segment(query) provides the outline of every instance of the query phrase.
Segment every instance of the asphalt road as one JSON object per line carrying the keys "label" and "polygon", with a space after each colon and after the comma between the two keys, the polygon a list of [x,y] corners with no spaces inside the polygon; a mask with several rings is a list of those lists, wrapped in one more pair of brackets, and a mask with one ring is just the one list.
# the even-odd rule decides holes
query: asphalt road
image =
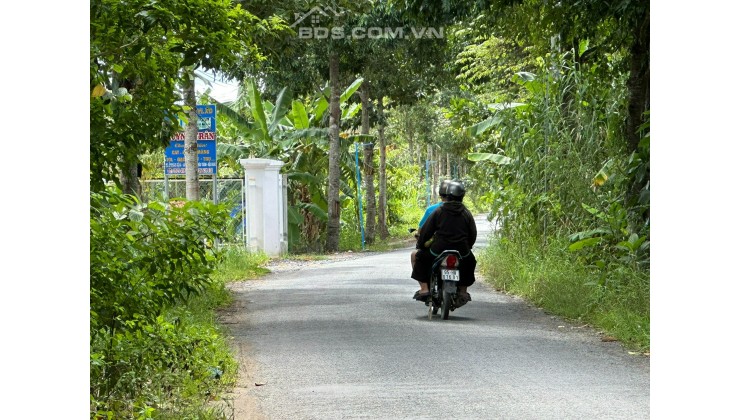
{"label": "asphalt road", "polygon": [[[410,278],[409,249],[385,253],[359,254],[350,259],[317,262],[267,275],[264,279],[236,284],[236,301],[223,320],[229,326],[242,360],[243,374],[234,418],[295,419],[579,419],[648,419],[650,415],[650,358],[627,353],[618,342],[602,342],[598,333],[584,326],[573,325],[553,317],[517,298],[501,294],[484,284],[481,277],[469,290],[473,301],[451,313],[449,320],[427,319],[427,307],[411,298],[418,284]],[[478,217],[480,239],[475,248],[484,246],[490,225]],[[242,406],[248,399],[251,409]]]}

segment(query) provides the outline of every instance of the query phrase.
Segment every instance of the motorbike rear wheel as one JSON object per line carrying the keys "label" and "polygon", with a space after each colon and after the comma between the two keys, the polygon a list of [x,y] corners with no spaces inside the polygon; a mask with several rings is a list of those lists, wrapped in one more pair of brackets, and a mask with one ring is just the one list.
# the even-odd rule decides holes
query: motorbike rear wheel
{"label": "motorbike rear wheel", "polygon": [[450,309],[453,303],[452,302],[452,295],[448,292],[444,291],[446,292],[443,292],[442,313],[442,319],[446,320],[450,317],[449,316]]}
{"label": "motorbike rear wheel", "polygon": [[431,301],[429,305],[428,319],[431,320],[433,316],[438,314],[440,307],[440,303],[441,299],[439,299],[440,293],[442,293],[438,280],[433,276],[430,282]]}

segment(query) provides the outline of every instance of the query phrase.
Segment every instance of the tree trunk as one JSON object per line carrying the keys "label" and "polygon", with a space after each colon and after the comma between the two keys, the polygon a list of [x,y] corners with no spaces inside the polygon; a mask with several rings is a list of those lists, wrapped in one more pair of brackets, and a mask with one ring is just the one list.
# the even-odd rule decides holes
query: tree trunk
{"label": "tree trunk", "polygon": [[340,155],[340,146],[339,127],[341,115],[340,111],[339,72],[339,61],[337,55],[333,54],[330,57],[329,67],[330,77],[330,87],[331,91],[330,98],[329,139],[330,144],[329,153],[329,173],[327,197],[328,201],[328,215],[327,230],[326,251],[331,252],[339,251],[340,222],[340,203],[339,199],[340,181],[340,167],[339,163]]}
{"label": "tree trunk", "polygon": [[433,150],[435,160],[434,165],[434,181],[433,185],[435,186],[435,192],[434,196],[435,198],[434,202],[436,203],[439,199],[438,194],[438,186],[441,180],[440,175],[441,172],[440,167],[440,162],[441,158],[439,150],[435,147]]}
{"label": "tree trunk", "polygon": [[121,166],[122,168],[119,177],[123,193],[137,196],[137,197],[141,198],[142,190],[139,180],[139,164],[136,162],[129,162]]}
{"label": "tree trunk", "polygon": [[446,153],[446,177],[447,179],[451,179],[451,168],[450,157],[449,153]]}
{"label": "tree trunk", "polygon": [[640,140],[641,136],[637,129],[644,123],[643,114],[649,107],[649,12],[646,8],[644,15],[635,29],[634,35],[635,39],[630,49],[630,74],[627,84],[629,93],[628,116],[626,126],[629,152],[636,151]]}
{"label": "tree trunk", "polygon": [[[374,144],[370,142],[363,143],[363,170],[365,178],[366,206],[365,238],[367,244],[373,244],[375,237],[376,221],[375,223],[376,213],[376,206],[374,180]],[[361,121],[362,119],[361,134],[367,135],[370,131],[369,116],[371,104],[366,84],[363,83],[360,92],[360,96],[362,104],[362,110]]]}
{"label": "tree trunk", "polygon": [[[627,85],[629,94],[628,115],[626,126],[626,131],[628,147],[628,153],[637,152],[641,138],[645,135],[640,131],[640,127],[645,121],[644,112],[650,109],[649,78],[649,8],[645,7],[634,29],[634,40],[630,50],[630,73]],[[639,201],[640,192],[649,180],[649,172],[646,180],[633,180],[627,193],[625,200],[628,206],[633,205]],[[646,211],[642,215],[643,220],[647,220],[650,213]]]}
{"label": "tree trunk", "polygon": [[433,170],[432,159],[433,161],[432,146],[429,144],[427,144],[427,154],[426,161],[424,166],[425,176],[425,180],[427,185],[426,196],[426,206],[429,206],[435,202],[433,198],[435,189],[433,183],[433,178],[432,174]]}
{"label": "tree trunk", "polygon": [[187,201],[196,201],[200,200],[198,174],[198,157],[197,134],[198,134],[197,115],[195,91],[195,80],[193,68],[189,68],[186,72],[187,79],[184,89],[184,102],[186,106],[190,107],[188,114],[188,123],[186,127],[184,143],[185,173],[186,197]]}
{"label": "tree trunk", "polygon": [[379,192],[378,215],[378,228],[381,239],[386,239],[389,235],[386,212],[387,207],[386,170],[386,140],[384,135],[385,129],[385,119],[382,94],[378,101],[378,118],[379,122],[378,131],[380,160],[379,165]]}

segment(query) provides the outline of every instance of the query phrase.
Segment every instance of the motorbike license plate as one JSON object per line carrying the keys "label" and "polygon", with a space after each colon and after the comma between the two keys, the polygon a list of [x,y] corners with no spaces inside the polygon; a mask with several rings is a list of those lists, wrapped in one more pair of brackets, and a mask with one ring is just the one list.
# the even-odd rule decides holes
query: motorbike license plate
{"label": "motorbike license plate", "polygon": [[441,272],[442,280],[449,281],[460,281],[459,270],[456,270],[442,269]]}

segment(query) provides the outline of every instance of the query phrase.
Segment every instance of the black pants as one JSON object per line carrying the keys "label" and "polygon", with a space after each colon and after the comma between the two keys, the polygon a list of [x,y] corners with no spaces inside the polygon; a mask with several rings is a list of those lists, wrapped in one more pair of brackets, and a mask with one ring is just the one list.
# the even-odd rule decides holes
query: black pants
{"label": "black pants", "polygon": [[[417,250],[415,262],[411,277],[416,280],[427,284],[430,282],[432,266],[436,257],[431,254],[427,248]],[[475,281],[474,273],[477,261],[472,251],[459,261],[460,280],[459,285],[465,287],[471,286]]]}

